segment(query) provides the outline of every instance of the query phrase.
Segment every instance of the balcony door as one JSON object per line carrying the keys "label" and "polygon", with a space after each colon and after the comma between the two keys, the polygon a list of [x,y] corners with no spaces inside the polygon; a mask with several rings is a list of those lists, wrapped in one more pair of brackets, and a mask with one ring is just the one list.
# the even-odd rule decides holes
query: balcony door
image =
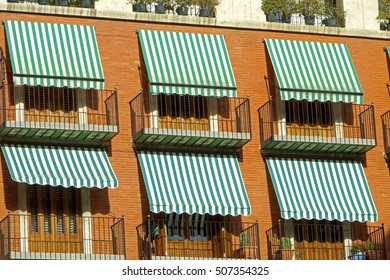
{"label": "balcony door", "polygon": [[32,185],[27,188],[27,204],[29,217],[29,232],[28,236],[30,252],[53,253],[81,253],[83,249],[82,234],[82,225],[80,203],[80,197],[79,190],[72,187],[68,188],[36,185]]}
{"label": "balcony door", "polygon": [[285,102],[285,115],[286,119],[287,135],[297,136],[320,137],[335,137],[335,125],[332,105],[330,102],[322,103],[315,101],[316,102],[300,101],[290,100]]}
{"label": "balcony door", "polygon": [[336,221],[332,222],[328,221],[302,221],[295,223],[294,228],[295,231],[294,236],[295,259],[308,260],[341,260],[345,259],[344,238],[342,223]]}
{"label": "balcony door", "polygon": [[67,123],[73,124],[78,122],[75,90],[67,88],[41,87],[40,86],[34,87],[28,87],[26,86],[24,90],[24,97],[25,121],[40,122]]}
{"label": "balcony door", "polygon": [[[171,95],[161,94],[157,96],[158,116],[158,128],[181,130],[204,131],[209,131],[209,119],[207,98],[200,96],[178,95],[175,94]],[[153,100],[154,97],[150,98]]]}

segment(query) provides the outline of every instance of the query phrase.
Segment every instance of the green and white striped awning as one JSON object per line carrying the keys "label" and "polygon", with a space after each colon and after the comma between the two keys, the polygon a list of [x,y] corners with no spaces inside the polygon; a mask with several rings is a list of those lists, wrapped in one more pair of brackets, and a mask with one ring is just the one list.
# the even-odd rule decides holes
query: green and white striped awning
{"label": "green and white striped awning", "polygon": [[107,155],[104,149],[94,148],[59,147],[53,146],[19,145],[7,144],[1,146],[5,159],[6,163],[10,172],[12,180],[23,183],[45,185],[68,187],[73,186],[77,188],[84,187],[90,188],[92,187],[103,188],[107,187],[114,188],[118,186],[118,181],[112,168]]}
{"label": "green and white striped awning", "polygon": [[328,101],[335,102],[354,102],[361,105],[363,101],[363,91],[351,58],[347,45],[343,44],[311,42],[270,39],[265,39],[266,44],[276,76],[282,100],[289,100],[291,99],[312,101],[317,100],[324,102]]}
{"label": "green and white striped awning", "polygon": [[52,86],[57,87],[104,89],[104,76],[99,53],[94,27],[64,24],[58,24],[16,21],[5,20],[4,22],[10,61],[12,66],[14,85],[28,85],[33,86],[40,85],[46,87]]}
{"label": "green and white striped awning", "polygon": [[250,205],[242,177],[237,158],[231,155],[213,155],[181,153],[139,151],[138,156],[144,180],[145,183],[151,211],[155,213],[163,212],[168,213],[186,213],[191,214],[195,213],[202,214],[208,213],[212,215],[220,214],[223,215],[250,215],[251,211]]}
{"label": "green and white striped awning", "polygon": [[154,31],[148,30],[138,30],[138,34],[149,81],[149,91],[153,94],[165,93],[166,94],[184,94],[223,97],[221,96],[237,97],[237,88],[224,37],[220,35],[214,35],[187,33]]}
{"label": "green and white striped awning", "polygon": [[293,218],[298,220],[305,219],[351,221],[358,221],[363,222],[367,221],[374,222],[378,220],[378,214],[373,201],[365,174],[361,163],[354,161],[323,160],[319,159],[298,159],[276,158],[266,158],[268,168],[275,190],[281,213],[282,218],[287,219]]}

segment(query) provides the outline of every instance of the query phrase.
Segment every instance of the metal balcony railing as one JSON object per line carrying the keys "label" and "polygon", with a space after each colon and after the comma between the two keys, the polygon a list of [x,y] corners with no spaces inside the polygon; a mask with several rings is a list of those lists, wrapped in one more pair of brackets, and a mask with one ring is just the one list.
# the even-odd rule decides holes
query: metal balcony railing
{"label": "metal balcony railing", "polygon": [[150,134],[161,134],[163,130],[165,134],[170,133],[175,135],[186,136],[194,136],[194,134],[204,137],[209,137],[246,139],[250,139],[251,129],[249,103],[249,99],[243,98],[218,98],[197,96],[169,95],[162,94],[158,95],[151,95],[147,93],[141,93],[130,102],[132,129],[133,139],[137,139],[140,133],[146,129]]}
{"label": "metal balcony railing", "polygon": [[308,260],[363,260],[367,259],[372,260],[387,260],[384,229],[383,223],[381,226],[369,226],[357,223],[352,223],[348,225],[344,223],[319,221],[315,222],[302,222],[296,221],[291,228],[286,227],[286,223],[279,221],[278,225],[266,231],[268,251],[268,255],[269,259]]}
{"label": "metal balcony railing", "polygon": [[94,8],[95,0],[7,0],[8,3],[19,3],[33,5],[45,5],[56,6],[71,7],[90,8]]}
{"label": "metal balcony railing", "polygon": [[197,222],[189,221],[183,221],[178,224],[167,219],[153,219],[149,219],[137,227],[138,246],[139,258],[145,260],[155,259],[159,260],[174,259],[260,259],[258,223],[205,221],[201,228]]}
{"label": "metal balcony railing", "polygon": [[117,260],[126,259],[124,218],[106,217],[90,217],[43,215],[22,215],[8,214],[5,218],[0,221],[0,259],[15,259],[24,260],[35,259],[56,260],[60,259],[67,260],[89,259],[92,260]]}
{"label": "metal balcony railing", "polygon": [[18,125],[23,128],[25,122],[45,122],[78,125],[101,125],[103,130],[105,125],[109,125],[118,126],[117,99],[117,92],[106,90],[84,90],[69,88],[41,87],[6,85],[0,85],[2,96],[0,100],[0,123],[7,121],[17,121]]}
{"label": "metal balcony railing", "polygon": [[275,102],[271,100],[258,109],[260,121],[260,131],[261,147],[265,148],[274,141],[300,142],[337,145],[365,146],[368,150],[376,145],[376,136],[374,114],[374,107],[371,105],[360,105],[348,103],[333,103],[329,102],[325,103],[301,101],[292,101],[280,102],[277,107]]}
{"label": "metal balcony railing", "polygon": [[387,160],[389,160],[390,162],[390,111],[388,111],[381,116],[382,122],[383,133],[384,145],[385,155],[387,156]]}

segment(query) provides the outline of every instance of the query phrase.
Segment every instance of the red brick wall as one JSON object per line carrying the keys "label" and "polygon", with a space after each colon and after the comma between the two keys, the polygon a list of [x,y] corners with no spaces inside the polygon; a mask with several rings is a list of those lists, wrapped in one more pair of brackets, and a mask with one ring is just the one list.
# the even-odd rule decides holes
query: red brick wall
{"label": "red brick wall", "polygon": [[[119,20],[109,20],[10,13],[1,12],[0,19],[91,25],[95,26],[96,33],[106,81],[106,89],[118,89],[119,99],[120,133],[112,140],[111,147],[110,160],[120,183],[116,190],[91,190],[91,205],[93,214],[107,214],[124,215],[126,222],[126,250],[128,259],[137,259],[137,244],[135,227],[143,221],[148,213],[148,202],[142,177],[131,142],[131,134],[129,102],[139,93],[141,85],[138,67],[140,63],[140,52],[136,29],[143,29],[218,34],[224,35],[238,86],[238,96],[250,98],[253,139],[243,148],[242,159],[240,163],[242,173],[252,207],[252,216],[244,217],[244,221],[260,221],[261,258],[267,259],[267,251],[265,231],[275,224],[280,215],[277,200],[265,166],[265,161],[260,152],[259,121],[257,109],[268,101],[266,85],[263,76],[267,75],[266,50],[262,38],[271,38],[341,43],[347,43],[364,91],[364,104],[374,103],[378,146],[367,153],[367,164],[365,171],[379,215],[379,224],[384,223],[390,241],[390,174],[383,157],[383,142],[380,115],[390,109],[390,99],[386,84],[389,80],[389,71],[386,54],[382,48],[390,45],[386,40],[288,33],[259,30],[248,30],[229,28],[219,28],[166,24],[158,24]],[[0,217],[6,216],[7,210],[17,211],[17,186],[12,182],[2,156],[0,180]],[[4,27],[0,27],[0,47],[6,48]],[[388,255],[390,255],[390,249],[388,245]]]}

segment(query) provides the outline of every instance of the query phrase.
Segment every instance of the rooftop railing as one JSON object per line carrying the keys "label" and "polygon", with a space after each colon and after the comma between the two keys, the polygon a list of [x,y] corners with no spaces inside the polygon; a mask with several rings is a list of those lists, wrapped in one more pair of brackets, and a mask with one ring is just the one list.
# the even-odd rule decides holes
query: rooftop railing
{"label": "rooftop railing", "polygon": [[7,0],[8,3],[17,3],[33,5],[43,5],[56,6],[71,7],[90,8],[94,8],[94,6],[95,0]]}

